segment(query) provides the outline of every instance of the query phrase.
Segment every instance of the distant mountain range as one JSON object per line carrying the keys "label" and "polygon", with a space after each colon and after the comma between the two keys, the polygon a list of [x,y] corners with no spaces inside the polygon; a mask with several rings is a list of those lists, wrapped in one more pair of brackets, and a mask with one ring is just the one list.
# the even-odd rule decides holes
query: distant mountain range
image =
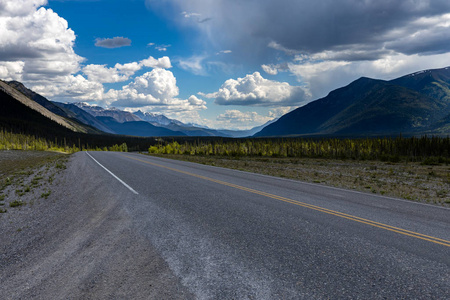
{"label": "distant mountain range", "polygon": [[[47,137],[64,136],[68,136],[75,132],[82,133],[103,133],[95,128],[84,124],[67,116],[62,116],[57,114],[46,108],[47,107],[53,110],[58,110],[58,108],[51,105],[51,103],[44,103],[44,106],[31,99],[20,91],[4,82],[0,80],[0,128],[9,131],[17,133],[23,133]],[[63,114],[63,111],[57,111]]]}
{"label": "distant mountain range", "polygon": [[[3,119],[6,123],[8,116],[12,116],[9,112],[12,102],[9,100],[15,100],[34,110],[33,117],[29,117],[28,110],[24,109],[23,120],[33,119],[36,113],[49,119],[45,122],[41,121],[46,124],[53,121],[74,132],[102,134],[103,133],[136,136],[146,137],[155,136],[207,136],[240,137],[250,136],[260,130],[260,126],[253,129],[241,131],[225,130],[216,130],[191,124],[185,124],[177,120],[168,118],[164,115],[160,115],[139,111],[133,113],[113,108],[106,109],[99,106],[94,106],[83,102],[75,103],[65,103],[53,102],[25,87],[22,83],[15,81],[6,82],[0,81],[0,91],[6,93],[2,96],[2,105]],[[15,123],[20,123],[19,117],[20,113],[15,118]],[[3,98],[8,94],[8,101],[3,101]],[[21,112],[18,108],[16,112]],[[38,128],[39,124],[34,124]]]}
{"label": "distant mountain range", "polygon": [[405,135],[416,135],[433,134],[446,135],[450,134],[450,68],[445,68],[418,72],[389,81],[377,80],[363,77],[344,87],[332,91],[325,97],[309,103],[283,116],[277,121],[265,127],[255,135],[256,137],[281,136],[380,136],[404,134]]}
{"label": "distant mountain range", "polygon": [[0,128],[18,128],[25,133],[44,132],[48,135],[55,130],[60,133],[65,131],[100,134],[113,134],[148,137],[153,136],[192,136],[253,137],[322,136],[352,137],[410,135],[450,135],[450,67],[413,73],[390,81],[379,80],[362,77],[346,86],[332,91],[325,97],[298,108],[280,118],[249,130],[238,131],[213,129],[192,124],[188,124],[156,114],[139,111],[133,113],[113,108],[108,109],[83,103],[64,103],[52,102],[27,88],[21,83],[16,81],[4,82],[0,80]]}
{"label": "distant mountain range", "polygon": [[145,112],[139,110],[133,113],[113,108],[106,109],[98,106],[93,106],[82,102],[70,104],[53,103],[59,106],[64,106],[70,109],[74,106],[85,111],[95,117],[96,121],[111,131],[102,130],[99,125],[89,121],[88,124],[104,131],[120,134],[142,136],[206,136],[237,137],[247,137],[252,135],[261,130],[261,126],[248,130],[217,130],[190,124],[186,124],[177,120],[168,118],[166,116]]}

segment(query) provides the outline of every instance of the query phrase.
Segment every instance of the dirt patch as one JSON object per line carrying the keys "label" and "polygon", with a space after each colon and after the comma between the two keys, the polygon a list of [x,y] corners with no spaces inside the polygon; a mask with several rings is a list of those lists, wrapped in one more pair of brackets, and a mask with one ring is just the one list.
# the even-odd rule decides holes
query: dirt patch
{"label": "dirt patch", "polygon": [[66,168],[65,165],[68,159],[68,155],[52,152],[30,151],[0,151],[0,214],[17,212],[18,211],[31,209],[33,205],[47,199],[51,193],[51,185],[60,172]]}

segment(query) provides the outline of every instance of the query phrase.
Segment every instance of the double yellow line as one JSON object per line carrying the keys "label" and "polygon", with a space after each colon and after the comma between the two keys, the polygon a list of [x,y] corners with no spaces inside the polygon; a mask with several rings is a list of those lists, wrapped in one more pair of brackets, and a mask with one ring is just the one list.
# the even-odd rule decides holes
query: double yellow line
{"label": "double yellow line", "polygon": [[292,204],[318,211],[350,220],[386,230],[408,236],[438,244],[445,246],[450,247],[450,241],[434,237],[411,231],[396,227],[359,217],[310,204],[287,198],[264,192],[241,186],[192,173],[169,167],[154,163],[144,160],[125,155],[125,157],[151,165],[198,178],[223,185],[249,192]]}

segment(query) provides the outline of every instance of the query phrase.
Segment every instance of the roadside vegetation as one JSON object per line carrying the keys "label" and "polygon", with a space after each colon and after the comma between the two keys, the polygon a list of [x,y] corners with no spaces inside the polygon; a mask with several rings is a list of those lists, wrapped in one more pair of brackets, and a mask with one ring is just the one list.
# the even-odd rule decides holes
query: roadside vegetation
{"label": "roadside vegetation", "polygon": [[437,137],[407,138],[369,139],[325,139],[321,140],[307,139],[249,139],[218,141],[192,140],[191,142],[180,143],[176,141],[161,141],[156,145],[149,147],[149,154],[163,157],[228,168],[332,186],[427,203],[450,206],[450,139]]}
{"label": "roadside vegetation", "polygon": [[[0,150],[40,150],[38,151],[20,151],[20,159],[0,161],[0,213],[4,213],[9,205],[7,201],[18,201],[44,180],[51,184],[55,178],[55,174],[47,176],[37,175],[27,183],[17,181],[18,175],[23,168],[33,167],[46,159],[54,162],[52,169],[62,171],[66,166],[57,157],[49,158],[28,158],[24,153],[46,153],[50,156],[62,153],[73,153],[79,151],[118,151],[122,152],[148,150],[149,154],[154,155],[281,177],[384,195],[428,203],[450,206],[450,137],[407,137],[385,138],[347,139],[326,138],[320,139],[285,138],[281,139],[240,139],[209,137],[140,138],[123,136],[95,135],[51,139],[9,132],[3,129],[0,133]],[[39,190],[38,198],[46,199],[52,194],[50,189]],[[20,186],[7,195],[4,190],[14,182]],[[24,206],[14,202],[13,207]],[[7,199],[11,195],[19,199]]]}
{"label": "roadside vegetation", "polygon": [[68,161],[68,155],[56,152],[34,151],[0,151],[0,213],[7,213],[23,207],[31,207],[43,198],[47,199],[51,192],[51,186],[54,180],[65,166]]}
{"label": "roadside vegetation", "polygon": [[116,144],[109,146],[104,146],[102,147],[94,143],[90,145],[83,140],[81,144],[81,138],[77,144],[72,144],[71,147],[65,138],[61,139],[55,138],[55,140],[50,140],[47,138],[42,138],[31,135],[13,133],[4,130],[0,130],[0,150],[23,150],[44,151],[48,151],[68,153],[73,153],[86,150],[93,151],[111,151],[128,152],[128,147],[126,143]]}
{"label": "roadside vegetation", "polygon": [[408,161],[419,162],[426,161],[450,164],[450,137],[426,137],[395,138],[339,139],[335,138],[321,139],[301,139],[297,138],[277,139],[239,139],[213,140],[203,139],[179,141],[175,140],[169,141],[160,140],[158,144],[151,146],[148,150],[150,154],[172,154],[237,157],[312,158],[386,161],[393,162]]}

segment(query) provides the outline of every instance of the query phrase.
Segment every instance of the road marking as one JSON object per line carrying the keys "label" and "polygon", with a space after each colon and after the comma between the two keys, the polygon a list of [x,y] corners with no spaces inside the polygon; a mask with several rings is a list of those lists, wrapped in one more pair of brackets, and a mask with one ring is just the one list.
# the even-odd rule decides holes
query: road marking
{"label": "road marking", "polygon": [[343,218],[368,225],[415,238],[450,247],[450,241],[407,230],[400,228],[366,219],[348,214],[340,212],[314,205],[309,204],[299,201],[268,193],[237,185],[219,180],[214,179],[200,175],[165,166],[129,156],[123,155],[128,158],[148,164],[166,169],[187,175],[213,182],[245,191],[274,199],[307,208]]}
{"label": "road marking", "polygon": [[116,179],[126,187],[132,192],[137,195],[138,195],[138,192],[137,192],[131,187],[123,181],[113,173],[101,164],[86,151],[86,154],[90,157],[99,165],[104,169]]}

